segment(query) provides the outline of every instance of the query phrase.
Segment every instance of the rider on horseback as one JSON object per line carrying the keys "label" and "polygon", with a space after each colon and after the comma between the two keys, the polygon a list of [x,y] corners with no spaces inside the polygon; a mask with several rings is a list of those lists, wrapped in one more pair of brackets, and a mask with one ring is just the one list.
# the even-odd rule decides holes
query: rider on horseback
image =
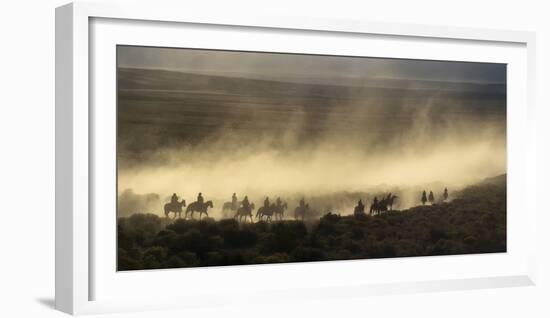
{"label": "rider on horseback", "polygon": [[200,191],[197,198],[197,202],[201,205],[205,204],[204,203],[204,199],[201,192]]}
{"label": "rider on horseback", "polygon": [[269,198],[267,196],[266,199],[264,201],[264,206],[265,208],[269,208],[270,204],[269,202]]}
{"label": "rider on horseback", "polygon": [[232,198],[232,209],[235,210],[236,210],[238,206],[237,205],[238,202],[237,199],[236,193],[233,193]]}
{"label": "rider on horseback", "polygon": [[172,198],[171,196],[171,201],[170,201],[172,204],[180,202],[179,201],[179,199],[177,195],[175,194],[177,193],[173,193]]}
{"label": "rider on horseback", "polygon": [[277,197],[276,201],[276,205],[277,207],[281,207],[282,203],[282,199],[281,201],[280,197]]}
{"label": "rider on horseback", "polygon": [[364,206],[365,208],[364,203],[363,205],[361,198],[358,202],[358,205],[357,206],[359,211],[363,211],[364,213]]}
{"label": "rider on horseback", "polygon": [[305,206],[305,198],[304,200],[303,196],[299,202],[300,208],[304,208]]}
{"label": "rider on horseback", "polygon": [[250,209],[250,204],[247,196],[246,195],[242,202],[242,204],[243,208],[247,210]]}

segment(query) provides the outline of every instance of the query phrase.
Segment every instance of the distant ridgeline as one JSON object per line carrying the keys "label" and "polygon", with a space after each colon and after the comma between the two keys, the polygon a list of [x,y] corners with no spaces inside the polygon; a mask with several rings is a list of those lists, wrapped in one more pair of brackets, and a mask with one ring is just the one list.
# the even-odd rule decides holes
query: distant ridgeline
{"label": "distant ridgeline", "polygon": [[415,207],[400,211],[391,211],[376,215],[342,216],[330,213],[323,216],[317,221],[308,223],[287,220],[270,222],[240,223],[233,219],[215,220],[208,218],[199,221],[179,219],[174,221],[151,214],[136,214],[118,219],[118,270],[129,270],[270,263],[379,258],[484,253],[506,252],[506,175],[502,175],[465,188],[451,202]]}

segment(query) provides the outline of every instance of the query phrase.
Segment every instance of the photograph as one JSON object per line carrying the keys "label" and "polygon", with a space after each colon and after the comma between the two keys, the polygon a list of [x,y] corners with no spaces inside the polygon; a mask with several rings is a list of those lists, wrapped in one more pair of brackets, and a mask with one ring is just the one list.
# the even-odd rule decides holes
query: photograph
{"label": "photograph", "polygon": [[407,59],[377,57],[117,45],[116,55],[116,167],[117,271],[217,266],[378,259],[385,258],[494,253],[507,253],[507,64],[500,63]]}

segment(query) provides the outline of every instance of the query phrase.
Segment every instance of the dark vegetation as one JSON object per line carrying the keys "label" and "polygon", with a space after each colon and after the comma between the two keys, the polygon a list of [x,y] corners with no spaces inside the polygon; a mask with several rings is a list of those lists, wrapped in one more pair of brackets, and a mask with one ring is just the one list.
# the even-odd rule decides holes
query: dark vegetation
{"label": "dark vegetation", "polygon": [[411,208],[407,210],[387,212],[376,216],[341,216],[330,213],[323,216],[317,221],[309,223],[291,220],[276,222],[239,223],[233,219],[215,220],[211,219],[170,221],[152,214],[136,214],[118,219],[118,270],[126,270],[251,264],[288,262],[296,262],[418,256],[506,252],[506,188],[505,176],[501,176],[464,189],[453,202]]}

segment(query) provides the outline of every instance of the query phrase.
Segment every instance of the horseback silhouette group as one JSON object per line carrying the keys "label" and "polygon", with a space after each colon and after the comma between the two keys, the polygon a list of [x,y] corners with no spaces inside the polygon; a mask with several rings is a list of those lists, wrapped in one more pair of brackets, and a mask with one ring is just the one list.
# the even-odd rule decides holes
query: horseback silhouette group
{"label": "horseback silhouette group", "polygon": [[173,193],[169,203],[164,204],[164,212],[166,217],[169,217],[170,212],[174,212],[174,218],[180,218],[184,207],[186,207],[185,213],[184,217],[186,220],[189,215],[192,219],[195,212],[199,213],[199,219],[202,218],[203,212],[208,218],[208,208],[213,208],[213,202],[210,200],[205,202],[201,192],[199,193],[196,201],[191,203],[187,207],[186,206],[186,202],[183,198],[180,202],[176,193]]}
{"label": "horseback silhouette group", "polygon": [[277,198],[275,203],[269,203],[269,197],[266,197],[264,201],[264,205],[257,210],[256,214],[256,218],[259,218],[259,220],[263,220],[263,217],[266,217],[266,221],[271,221],[273,216],[277,220],[283,220],[284,216],[284,212],[288,207],[287,203],[282,201],[280,197]]}
{"label": "horseback silhouette group", "polygon": [[230,213],[234,213],[232,217],[241,221],[244,216],[245,222],[248,217],[250,217],[251,222],[253,218],[252,212],[255,208],[255,204],[250,202],[247,195],[242,201],[238,201],[236,194],[237,193],[233,193],[231,201],[224,203],[222,207],[222,212],[224,217],[229,217]]}
{"label": "horseback silhouette group", "polygon": [[[248,196],[245,196],[243,200],[239,202],[235,192],[233,193],[231,201],[223,204],[222,212],[225,217],[229,217],[230,213],[234,213],[234,218],[239,220],[239,222],[244,219],[245,222],[249,216],[251,221],[253,221],[253,216],[252,212],[255,208],[255,205],[249,201]],[[263,205],[256,212],[255,218],[261,220],[265,219],[267,221],[271,221],[272,219],[279,220],[283,220],[284,216],[284,211],[288,208],[288,204],[282,200],[279,196],[274,203],[270,203],[269,197],[266,197]]]}
{"label": "horseback silhouette group", "polygon": [[[393,206],[396,199],[398,199],[398,196],[394,195],[390,192],[387,196],[384,196],[379,200],[377,196],[375,196],[369,210],[369,215],[377,215],[383,212],[393,210]],[[361,199],[360,199],[354,209],[354,215],[356,216],[361,215],[365,215],[365,206]]]}
{"label": "horseback silhouette group", "polygon": [[[288,208],[288,204],[279,197],[276,198],[274,202],[270,202],[269,197],[265,197],[263,205],[259,207],[254,216],[255,204],[245,195],[242,201],[238,200],[236,193],[233,193],[231,200],[224,203],[222,207],[222,213],[224,217],[232,217],[240,222],[249,220],[253,222],[255,218],[260,221],[280,221],[284,219],[285,212]],[[205,202],[201,192],[197,195],[197,200],[186,206],[186,201],[179,198],[175,192],[171,197],[170,202],[164,205],[164,212],[166,217],[170,217],[170,213],[174,213],[174,218],[179,217],[180,219],[185,207],[184,219],[193,218],[194,212],[199,213],[199,219],[201,219],[203,214],[208,217],[208,209],[213,207],[213,202],[210,200]],[[395,201],[399,197],[390,192],[379,199],[375,196],[368,211],[369,215],[378,215],[384,212],[392,211]],[[294,219],[305,221],[310,213],[310,206],[305,202],[305,198],[301,197],[298,205],[294,210]],[[435,204],[435,196],[431,190],[428,195],[425,189],[422,193],[421,200],[422,205],[431,204]],[[366,207],[362,200],[360,199],[354,209],[353,213],[355,216],[362,215],[366,215],[365,211]],[[447,188],[445,188],[442,197],[442,202],[446,202],[449,196]]]}
{"label": "horseback silhouette group", "polygon": [[[435,203],[435,197],[433,193],[434,192],[430,190],[428,196],[425,190],[422,193],[421,199],[422,205],[426,205],[427,202],[429,202],[431,206],[432,205]],[[447,202],[449,196],[448,194],[448,190],[449,189],[445,188],[442,197],[442,202]]]}

